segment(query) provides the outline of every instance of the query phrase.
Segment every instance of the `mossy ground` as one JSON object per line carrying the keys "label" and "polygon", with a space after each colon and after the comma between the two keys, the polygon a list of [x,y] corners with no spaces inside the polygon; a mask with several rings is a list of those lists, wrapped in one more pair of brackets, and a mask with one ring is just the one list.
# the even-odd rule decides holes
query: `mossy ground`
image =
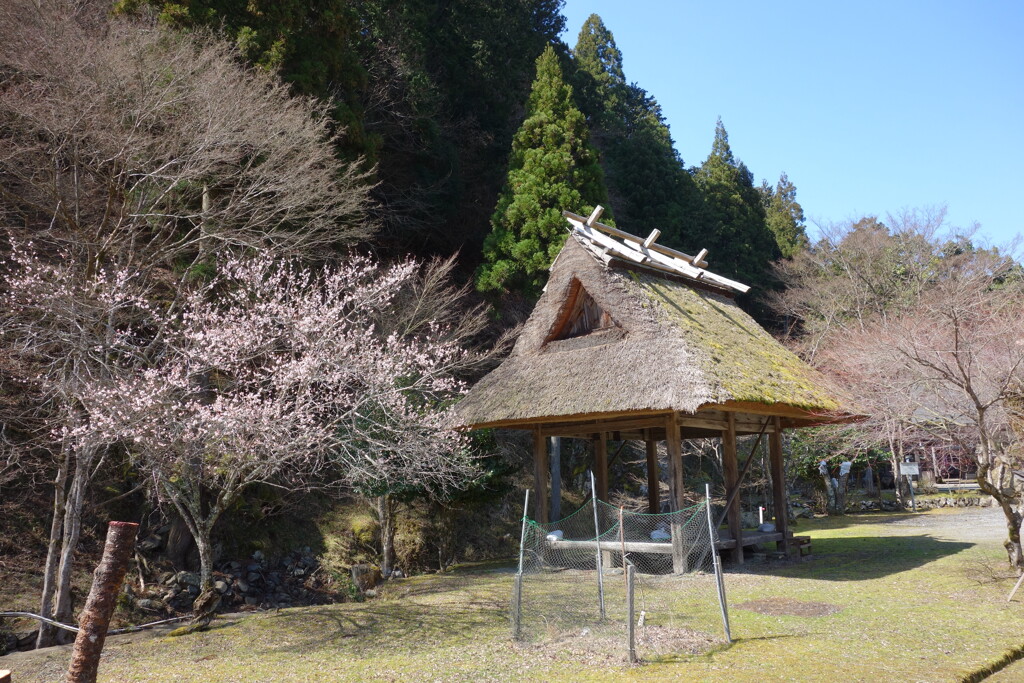
{"label": "mossy ground", "polygon": [[[561,649],[510,641],[507,614],[513,574],[506,569],[479,566],[392,582],[379,600],[221,618],[211,631],[178,638],[136,634],[109,640],[100,671],[100,681],[519,680],[643,680],[954,681],[1024,643],[1024,602],[1004,602],[1013,580],[1000,544],[1001,518],[993,509],[942,510],[916,514],[863,515],[805,521],[797,532],[813,537],[814,560],[789,565],[749,564],[726,574],[734,643],[704,655],[680,655],[634,667],[625,666],[620,651],[591,657]],[[14,669],[16,682],[59,680],[68,654],[64,649],[5,657],[1,665]],[[838,610],[822,616],[775,616],[735,606],[768,600],[830,604]]]}

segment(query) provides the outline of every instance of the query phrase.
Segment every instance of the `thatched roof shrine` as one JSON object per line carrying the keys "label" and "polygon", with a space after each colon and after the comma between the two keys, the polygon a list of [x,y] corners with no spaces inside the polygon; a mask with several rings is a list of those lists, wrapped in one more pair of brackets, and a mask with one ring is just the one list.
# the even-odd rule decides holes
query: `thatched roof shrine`
{"label": "thatched roof shrine", "polygon": [[[533,430],[535,437],[537,492],[547,491],[546,436],[558,436],[594,439],[598,497],[607,498],[606,440],[641,439],[648,442],[648,469],[657,471],[650,444],[667,440],[675,499],[681,501],[682,473],[679,441],[684,438],[723,437],[727,490],[739,487],[734,438],[740,434],[767,434],[781,483],[781,429],[849,419],[842,400],[831,391],[821,375],[780,344],[735,303],[734,296],[748,287],[705,270],[704,250],[696,258],[656,245],[657,230],[646,240],[598,223],[599,210],[588,219],[566,212],[572,233],[551,268],[548,283],[509,357],[475,386],[458,406],[460,421],[469,428],[498,427]],[[730,520],[733,536],[739,540],[739,500],[734,494]],[[546,495],[538,496],[538,518],[547,516]],[[788,510],[781,485],[775,502],[781,511]],[[652,512],[657,505],[657,479],[652,479]],[[784,535],[787,527],[783,513],[776,524]]]}

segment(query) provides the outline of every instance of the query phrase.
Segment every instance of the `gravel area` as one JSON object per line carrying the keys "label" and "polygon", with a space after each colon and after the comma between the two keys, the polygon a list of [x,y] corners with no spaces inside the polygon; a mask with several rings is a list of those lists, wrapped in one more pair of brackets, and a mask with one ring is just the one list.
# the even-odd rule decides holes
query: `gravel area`
{"label": "gravel area", "polygon": [[1005,538],[1007,533],[1006,519],[999,507],[967,507],[969,508],[939,509],[894,519],[890,524],[894,527],[905,527],[919,529],[930,535],[951,540],[986,541],[999,541]]}

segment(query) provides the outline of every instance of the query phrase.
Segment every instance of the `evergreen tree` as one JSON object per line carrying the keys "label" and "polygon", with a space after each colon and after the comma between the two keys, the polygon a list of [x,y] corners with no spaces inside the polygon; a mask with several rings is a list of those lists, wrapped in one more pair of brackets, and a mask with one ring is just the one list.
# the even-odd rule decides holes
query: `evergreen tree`
{"label": "evergreen tree", "polygon": [[597,14],[591,14],[583,25],[572,53],[575,66],[573,81],[575,85],[576,99],[595,132],[615,132],[624,127],[628,109],[627,100],[627,86],[622,67],[622,56],[615,43],[613,35]]}
{"label": "evergreen tree", "polygon": [[578,103],[590,122],[595,146],[601,151],[610,198],[620,227],[635,233],[646,233],[655,227],[662,231],[661,243],[683,249],[692,249],[696,240],[697,213],[700,203],[699,192],[674,147],[668,126],[654,97],[636,84],[627,85],[622,68],[622,56],[611,33],[597,14],[592,14],[583,25],[573,52]]}
{"label": "evergreen tree", "polygon": [[583,115],[573,102],[572,88],[564,80],[558,56],[550,45],[537,61],[537,73],[528,102],[527,117],[513,139],[507,181],[491,220],[492,230],[484,243],[484,261],[477,274],[477,287],[482,291],[518,290],[530,296],[537,295],[545,282],[548,268],[564,243],[567,234],[565,221],[561,214],[563,208],[586,214],[597,204],[606,202],[606,193],[596,151],[590,146],[587,126]]}
{"label": "evergreen tree", "polygon": [[752,174],[743,163],[734,158],[723,122],[718,119],[711,153],[694,176],[704,200],[703,212],[704,244],[699,246],[709,249],[708,259],[714,271],[737,279],[762,291],[771,285],[770,264],[781,256],[780,250],[768,226],[760,192],[754,187]]}
{"label": "evergreen tree", "polygon": [[779,249],[783,257],[790,258],[808,246],[808,240],[805,229],[803,209],[796,199],[796,188],[784,172],[773,189],[766,179],[761,186],[762,203],[766,213],[767,226],[774,236]]}

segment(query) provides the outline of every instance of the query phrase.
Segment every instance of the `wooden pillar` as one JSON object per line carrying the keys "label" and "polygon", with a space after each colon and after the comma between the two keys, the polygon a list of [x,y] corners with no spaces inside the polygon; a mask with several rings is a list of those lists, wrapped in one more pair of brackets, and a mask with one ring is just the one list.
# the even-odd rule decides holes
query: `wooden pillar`
{"label": "wooden pillar", "polygon": [[649,438],[649,434],[645,433],[646,462],[647,472],[649,513],[656,514],[660,512],[660,474],[657,453],[657,442]]}
{"label": "wooden pillar", "polygon": [[737,489],[739,483],[735,423],[735,414],[727,411],[727,428],[722,432],[723,464],[727,499],[733,497],[727,512],[728,522],[730,533],[736,544],[731,556],[735,564],[743,564],[742,527],[740,509],[740,494],[732,496],[733,491]]}
{"label": "wooden pillar", "polygon": [[551,437],[550,442],[549,461],[550,459],[550,474],[551,492],[550,515],[553,521],[561,518],[561,472],[560,455],[561,437]]}
{"label": "wooden pillar", "polygon": [[[671,413],[666,417],[665,426],[665,440],[669,464],[670,482],[670,510],[677,511],[684,507],[684,495],[685,489],[681,449],[681,435],[676,413]],[[688,550],[685,543],[682,521],[678,516],[672,514],[670,528],[672,550],[673,572],[678,573],[684,573],[688,570],[687,559]]]}
{"label": "wooden pillar", "polygon": [[676,414],[672,413],[666,419],[665,427],[666,433],[666,447],[669,464],[670,490],[670,509],[674,511],[681,509],[685,506],[684,497],[685,487],[683,473],[681,446],[681,435],[679,426],[676,419]]}
{"label": "wooden pillar", "polygon": [[541,431],[538,427],[533,434],[534,464],[535,511],[536,519],[539,523],[549,523],[548,473],[549,467],[548,460],[547,441],[542,435]]}
{"label": "wooden pillar", "polygon": [[593,439],[594,451],[594,472],[596,481],[597,495],[599,500],[608,502],[608,471],[607,448],[607,434],[603,432],[594,435]]}
{"label": "wooden pillar", "polygon": [[777,550],[790,554],[788,512],[788,499],[785,482],[781,434],[781,419],[776,415],[772,420],[774,430],[768,434],[770,458],[770,469],[773,486],[773,504],[775,512],[775,526],[777,531],[783,534],[783,540],[777,543]]}

